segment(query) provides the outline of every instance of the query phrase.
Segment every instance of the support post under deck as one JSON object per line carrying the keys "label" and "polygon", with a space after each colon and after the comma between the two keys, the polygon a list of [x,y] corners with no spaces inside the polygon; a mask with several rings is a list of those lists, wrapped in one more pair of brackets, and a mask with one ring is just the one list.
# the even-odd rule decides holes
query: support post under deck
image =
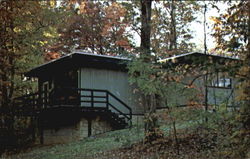
{"label": "support post under deck", "polygon": [[38,118],[38,127],[40,139],[40,144],[44,144],[44,134],[43,125],[42,118],[40,115]]}
{"label": "support post under deck", "polygon": [[92,120],[90,119],[86,120],[88,121],[88,137],[90,137],[92,133]]}

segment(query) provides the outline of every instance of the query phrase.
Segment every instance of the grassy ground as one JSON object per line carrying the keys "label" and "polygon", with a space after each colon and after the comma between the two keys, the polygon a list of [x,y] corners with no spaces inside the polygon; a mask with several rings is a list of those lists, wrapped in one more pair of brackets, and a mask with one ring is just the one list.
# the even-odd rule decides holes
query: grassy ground
{"label": "grassy ground", "polygon": [[[87,138],[79,141],[66,144],[44,146],[38,145],[17,154],[10,155],[6,155],[1,159],[69,159],[118,159],[122,158],[127,159],[127,158],[142,159],[157,159],[161,158],[166,159],[182,159],[180,158],[189,159],[218,159],[218,146],[217,148],[218,136],[217,129],[212,121],[217,120],[214,116],[210,116],[211,123],[208,122],[205,127],[204,117],[201,116],[202,111],[194,109],[195,110],[187,109],[179,109],[170,115],[163,112],[158,112],[159,117],[160,128],[164,134],[164,137],[150,144],[143,141],[144,137],[144,128],[142,123],[129,129],[118,130]],[[176,142],[173,133],[173,119],[175,120],[177,132],[178,142]]]}
{"label": "grassy ground", "polygon": [[106,133],[96,136],[84,139],[80,141],[65,144],[46,146],[37,146],[15,155],[12,155],[8,157],[2,157],[4,158],[33,159],[68,159],[73,158],[71,159],[80,158],[86,158],[87,156],[91,156],[95,154],[95,153],[99,153],[103,151],[107,151],[113,149],[129,146],[134,143],[141,141],[143,138],[143,128],[140,126],[136,127],[134,127],[130,129],[125,129]]}
{"label": "grassy ground", "polygon": [[[23,152],[17,154],[11,155],[6,155],[1,158],[14,159],[54,159],[77,159],[94,158],[102,158],[104,157],[99,155],[107,152],[111,152],[115,150],[122,149],[129,149],[134,145],[142,142],[144,137],[143,126],[139,125],[140,126],[135,126],[129,129],[126,129],[109,132],[96,136],[84,139],[80,141],[65,144],[46,146],[36,146],[32,148],[28,149]],[[177,124],[177,128],[180,129],[186,128],[194,125],[195,123],[187,122]],[[161,130],[163,130],[164,134],[168,136],[172,125],[166,124],[161,126]]]}

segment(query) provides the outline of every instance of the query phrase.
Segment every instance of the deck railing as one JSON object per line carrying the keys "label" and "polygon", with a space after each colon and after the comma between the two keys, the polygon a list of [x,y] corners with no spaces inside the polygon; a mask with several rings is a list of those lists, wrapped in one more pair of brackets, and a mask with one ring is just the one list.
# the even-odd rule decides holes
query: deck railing
{"label": "deck railing", "polygon": [[22,112],[36,113],[44,109],[55,107],[64,107],[62,106],[72,107],[105,108],[113,112],[124,118],[128,121],[131,121],[132,117],[132,111],[130,107],[116,96],[109,91],[108,90],[94,89],[69,88],[61,88],[59,89],[55,89],[50,92],[39,92],[22,96],[17,98],[16,97],[14,101],[15,113]]}
{"label": "deck railing", "polygon": [[36,92],[38,93],[33,93],[21,96],[14,99],[13,106],[13,111],[15,114],[20,113],[29,112],[29,114],[33,114],[33,113],[42,109],[44,104],[45,106],[47,102],[46,99],[45,97],[44,99],[45,93],[46,92],[39,92],[41,93]]}

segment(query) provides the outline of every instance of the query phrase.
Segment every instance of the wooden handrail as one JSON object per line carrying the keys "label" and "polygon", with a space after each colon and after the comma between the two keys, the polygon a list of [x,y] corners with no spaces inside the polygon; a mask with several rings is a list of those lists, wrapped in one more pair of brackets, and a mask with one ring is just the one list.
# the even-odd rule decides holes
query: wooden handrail
{"label": "wooden handrail", "polygon": [[129,113],[129,118],[128,118],[126,113],[122,113],[123,116],[127,118],[130,122],[131,124],[132,114],[132,109],[125,103],[115,96],[115,95],[108,91],[109,95],[111,96],[121,103],[122,105],[128,109]]}
{"label": "wooden handrail", "polygon": [[[118,102],[122,104],[122,106],[123,106],[128,109],[129,113],[129,117],[127,117],[126,113],[120,112],[121,116],[122,115],[129,120],[133,119],[132,118],[132,111],[130,107],[125,103],[118,98],[113,94],[111,92],[107,91],[108,95],[112,96],[112,97],[118,101]],[[110,102],[109,105],[111,105]],[[114,108],[114,107],[112,104],[113,108]]]}
{"label": "wooden handrail", "polygon": [[[131,120],[132,118],[132,109],[124,102],[114,95],[114,94],[107,90],[95,89],[75,88],[67,87],[69,88],[65,88],[53,89],[52,91],[48,92],[42,91],[18,97],[14,99],[16,104],[21,108],[25,109],[27,104],[32,110],[29,111],[39,111],[39,110],[52,107],[56,105],[67,104],[67,105],[74,100],[78,101],[81,107],[81,103],[89,103],[91,108],[92,107],[99,107],[94,104],[97,103],[103,103],[106,105],[100,107],[105,107],[107,109],[111,109],[108,107],[110,107],[121,115],[125,117],[126,119]],[[110,96],[113,99],[126,109],[128,110],[128,112],[124,112],[116,107],[111,103]],[[71,90],[76,92],[76,98],[71,99],[69,98],[71,94],[67,94],[67,90]],[[95,95],[95,93],[105,93],[102,95]],[[88,92],[88,94],[83,96],[83,92]],[[89,98],[88,100],[84,100],[81,98]],[[66,92],[65,94],[62,92]],[[57,93],[58,97],[56,95]],[[74,105],[76,104],[71,104]]]}
{"label": "wooden handrail", "polygon": [[118,101],[125,107],[130,111],[131,111],[131,108],[125,103],[118,98],[113,94],[111,92],[107,91],[109,95],[116,99]]}

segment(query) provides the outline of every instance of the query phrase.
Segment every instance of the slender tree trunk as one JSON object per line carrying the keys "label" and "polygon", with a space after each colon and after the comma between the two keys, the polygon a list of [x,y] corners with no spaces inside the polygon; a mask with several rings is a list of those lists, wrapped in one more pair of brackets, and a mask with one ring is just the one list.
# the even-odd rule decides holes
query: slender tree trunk
{"label": "slender tree trunk", "polygon": [[203,15],[204,19],[203,23],[204,35],[204,54],[207,54],[207,48],[206,39],[207,41],[206,34],[206,19],[207,5],[205,1],[204,4],[205,2],[204,7],[204,11]]}
{"label": "slender tree trunk", "polygon": [[[207,50],[206,35],[206,18],[207,6],[205,1],[204,4],[205,2],[204,7],[204,20],[203,24],[204,28],[204,54],[207,54]],[[208,79],[208,73],[206,73],[204,78],[205,94],[205,101],[204,99],[205,110],[207,113],[208,109],[208,85],[207,87]],[[205,119],[206,123],[208,120],[207,116]]]}
{"label": "slender tree trunk", "polygon": [[174,136],[175,141],[176,145],[177,152],[178,156],[180,153],[179,144],[177,135],[176,124],[175,120],[173,120],[173,124]]}
{"label": "slender tree trunk", "polygon": [[[14,92],[14,80],[15,74],[14,61],[15,53],[14,38],[15,34],[14,33],[14,24],[13,20],[11,20],[10,25],[11,34],[12,36],[10,49],[12,56],[9,57],[9,63],[10,67],[9,72],[10,73],[9,76],[10,85],[9,86],[9,90],[8,99],[10,103],[12,101],[12,97]],[[11,2],[11,6],[10,8],[12,14],[13,11],[13,2]]]}
{"label": "slender tree trunk", "polygon": [[141,3],[141,48],[144,54],[145,53],[146,53],[150,55],[150,50],[151,44],[150,40],[151,32],[151,12],[152,0],[142,0],[140,1]]}
{"label": "slender tree trunk", "polygon": [[174,0],[172,0],[171,3],[171,13],[170,11],[171,21],[170,36],[170,44],[169,49],[172,50],[176,50],[177,48],[177,43],[176,28],[176,24],[175,9],[176,11]]}
{"label": "slender tree trunk", "polygon": [[[142,52],[144,55],[148,55],[145,59],[144,57],[144,62],[152,62],[150,57],[151,53],[150,50],[151,44],[150,40],[151,34],[151,12],[152,0],[141,0],[141,47]],[[146,141],[149,142],[150,142],[157,139],[163,135],[161,133],[160,135],[159,129],[157,126],[158,119],[156,115],[155,116],[156,107],[156,103],[155,94],[151,94],[146,96],[146,102],[145,100],[146,105],[144,107],[148,108],[147,114],[145,117],[145,127]]]}
{"label": "slender tree trunk", "polygon": [[[9,17],[5,17],[5,22],[3,28],[4,26],[5,33],[3,34],[6,34],[5,37],[6,38],[7,35],[11,35],[7,39],[4,39],[3,49],[4,53],[3,58],[2,56],[4,62],[2,70],[1,81],[2,81],[1,85],[2,93],[2,106],[6,108],[7,109],[9,109],[10,105],[14,90],[14,80],[15,70],[13,65],[14,63],[14,55],[15,57],[14,50],[14,26],[12,18],[12,15],[9,15]],[[15,2],[11,1],[10,1],[6,4],[5,9],[5,11],[8,12],[12,13],[13,11],[13,6]],[[9,27],[9,32],[8,30]]]}
{"label": "slender tree trunk", "polygon": [[[245,99],[244,103],[245,102],[242,112],[243,124],[246,130],[249,130],[250,128],[250,40],[249,42],[250,38],[250,2],[248,2],[246,7],[248,15],[248,21],[247,23],[248,27],[247,27],[248,29],[247,34],[248,32],[247,39],[247,43],[248,41],[247,48],[247,49],[245,53],[244,65],[246,72],[244,74],[246,75],[245,80],[245,84],[243,92],[246,96]],[[245,120],[244,118],[245,115]]]}

